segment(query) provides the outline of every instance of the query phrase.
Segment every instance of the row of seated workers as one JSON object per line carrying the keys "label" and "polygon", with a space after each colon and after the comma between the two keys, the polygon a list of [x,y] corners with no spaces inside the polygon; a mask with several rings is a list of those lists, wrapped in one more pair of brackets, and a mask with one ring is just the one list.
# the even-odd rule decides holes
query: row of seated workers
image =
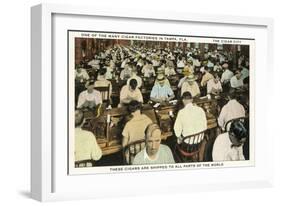
{"label": "row of seated workers", "polygon": [[[179,49],[172,50],[168,48],[156,49],[151,49],[135,46],[114,45],[110,48],[100,52],[94,56],[92,60],[83,60],[75,67],[75,162],[77,167],[96,166],[103,155],[102,151],[93,132],[82,129],[85,122],[84,113],[93,110],[102,105],[106,104],[107,110],[117,107],[126,107],[131,117],[122,130],[122,147],[127,149],[124,153],[124,164],[132,164],[136,165],[147,164],[170,164],[180,161],[175,157],[182,156],[181,161],[199,161],[199,151],[202,147],[202,143],[205,138],[207,129],[207,122],[206,111],[194,103],[195,99],[206,97],[206,98],[225,96],[227,100],[219,109],[217,120],[219,131],[216,135],[212,144],[211,161],[234,161],[249,159],[249,151],[244,149],[245,142],[249,142],[249,110],[247,104],[242,104],[236,97],[237,92],[243,92],[245,99],[249,99],[249,60],[247,55],[235,54],[230,51],[207,50],[201,51],[197,48]],[[156,107],[170,104],[174,101],[178,101],[184,106],[174,115],[173,130],[173,138],[179,155],[175,154],[175,149],[168,144],[161,143],[161,130],[158,124],[154,122],[146,115],[142,113],[142,104],[152,104]],[[134,144],[134,148],[128,147]]]}

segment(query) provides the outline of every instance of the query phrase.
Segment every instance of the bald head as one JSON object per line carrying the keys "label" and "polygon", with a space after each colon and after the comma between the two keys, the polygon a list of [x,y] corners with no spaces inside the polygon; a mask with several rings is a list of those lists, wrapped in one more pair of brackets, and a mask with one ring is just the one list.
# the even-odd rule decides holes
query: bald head
{"label": "bald head", "polygon": [[160,147],[161,141],[161,131],[158,125],[154,123],[148,125],[145,132],[146,144],[146,151],[148,155],[152,158],[156,155]]}

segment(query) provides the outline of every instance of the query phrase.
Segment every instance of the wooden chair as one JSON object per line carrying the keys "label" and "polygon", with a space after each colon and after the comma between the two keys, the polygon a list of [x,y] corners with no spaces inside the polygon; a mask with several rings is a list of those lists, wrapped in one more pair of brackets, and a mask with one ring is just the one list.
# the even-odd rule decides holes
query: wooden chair
{"label": "wooden chair", "polygon": [[224,129],[224,131],[229,131],[230,126],[233,121],[238,120],[244,123],[246,123],[248,121],[248,117],[238,117],[240,118],[235,118],[230,120],[226,122]]}
{"label": "wooden chair", "polygon": [[207,130],[205,130],[198,133],[184,137],[182,140],[182,141],[179,145],[178,142],[175,146],[174,153],[177,160],[177,161],[182,162],[187,162],[191,161],[198,162],[199,160],[199,153],[201,144],[205,136],[205,131]]}
{"label": "wooden chair", "polygon": [[109,105],[111,101],[110,98],[110,84],[107,85],[109,86],[96,86],[95,89],[101,92],[101,94],[103,102],[107,103],[107,105]]}
{"label": "wooden chair", "polygon": [[82,167],[88,167],[87,164],[89,164],[92,168],[94,165],[94,160],[88,159],[90,160],[87,160],[75,161],[75,168]]}
{"label": "wooden chair", "polygon": [[136,154],[140,152],[145,146],[145,140],[143,139],[144,140],[139,140],[131,143],[124,147],[123,150],[123,156],[124,164],[129,165],[131,165],[135,156],[136,156]]}

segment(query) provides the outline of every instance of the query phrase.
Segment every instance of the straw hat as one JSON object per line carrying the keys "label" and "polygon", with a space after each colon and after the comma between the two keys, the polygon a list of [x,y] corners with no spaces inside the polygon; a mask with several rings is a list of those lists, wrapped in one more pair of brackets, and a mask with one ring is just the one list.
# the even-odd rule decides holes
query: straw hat
{"label": "straw hat", "polygon": [[186,79],[188,81],[194,81],[198,78],[193,74],[191,74],[187,76]]}
{"label": "straw hat", "polygon": [[156,73],[159,74],[164,74],[165,72],[164,68],[159,67],[159,69],[158,67]]}
{"label": "straw hat", "polygon": [[165,79],[165,75],[161,73],[157,75],[157,80],[158,82],[166,80]]}
{"label": "straw hat", "polygon": [[192,74],[191,68],[189,66],[185,66],[183,70],[182,69],[182,74],[186,75],[184,76],[190,76],[188,75]]}

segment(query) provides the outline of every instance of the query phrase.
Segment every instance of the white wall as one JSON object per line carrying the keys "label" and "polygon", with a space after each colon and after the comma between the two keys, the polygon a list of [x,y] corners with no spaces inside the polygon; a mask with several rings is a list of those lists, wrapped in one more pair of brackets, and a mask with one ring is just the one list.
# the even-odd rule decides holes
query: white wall
{"label": "white wall", "polygon": [[[2,109],[1,130],[0,163],[1,167],[0,172],[0,197],[1,205],[36,205],[38,203],[28,198],[29,193],[30,151],[30,78],[30,7],[41,2],[34,0],[22,1],[24,0],[6,0],[1,2],[1,27],[0,37],[1,43],[0,48],[1,56],[1,95],[0,108]],[[73,0],[54,0],[48,2],[63,3],[70,3],[75,4],[112,6],[133,8],[137,6],[141,9],[174,11],[198,13],[225,14],[247,16],[262,16],[274,18],[275,22],[275,46],[274,50],[275,62],[275,97],[276,101],[272,110],[276,111],[276,115],[272,117],[272,129],[277,130],[279,125],[278,123],[280,116],[280,92],[279,94],[280,82],[279,58],[280,52],[279,47],[281,46],[279,37],[281,37],[281,16],[280,8],[277,1],[270,0],[256,1],[236,0],[232,1],[220,0],[214,0],[182,1],[178,0],[168,1],[161,1],[143,0],[139,1],[119,0],[104,0],[100,1],[90,0],[81,0],[77,1]],[[281,202],[279,197],[281,193],[280,176],[280,135],[276,131],[275,146],[275,160],[276,187],[271,189],[261,189],[221,192],[217,192],[157,196],[133,197],[104,200],[91,200],[80,202],[86,205],[97,205],[105,203],[107,205],[114,205],[118,204],[130,205],[134,204],[139,205],[147,204],[170,205],[180,204],[189,205],[193,204],[198,205],[226,205],[249,204],[253,205],[270,203],[277,205]],[[76,205],[80,203],[76,202],[61,202],[55,204],[68,205]]]}

